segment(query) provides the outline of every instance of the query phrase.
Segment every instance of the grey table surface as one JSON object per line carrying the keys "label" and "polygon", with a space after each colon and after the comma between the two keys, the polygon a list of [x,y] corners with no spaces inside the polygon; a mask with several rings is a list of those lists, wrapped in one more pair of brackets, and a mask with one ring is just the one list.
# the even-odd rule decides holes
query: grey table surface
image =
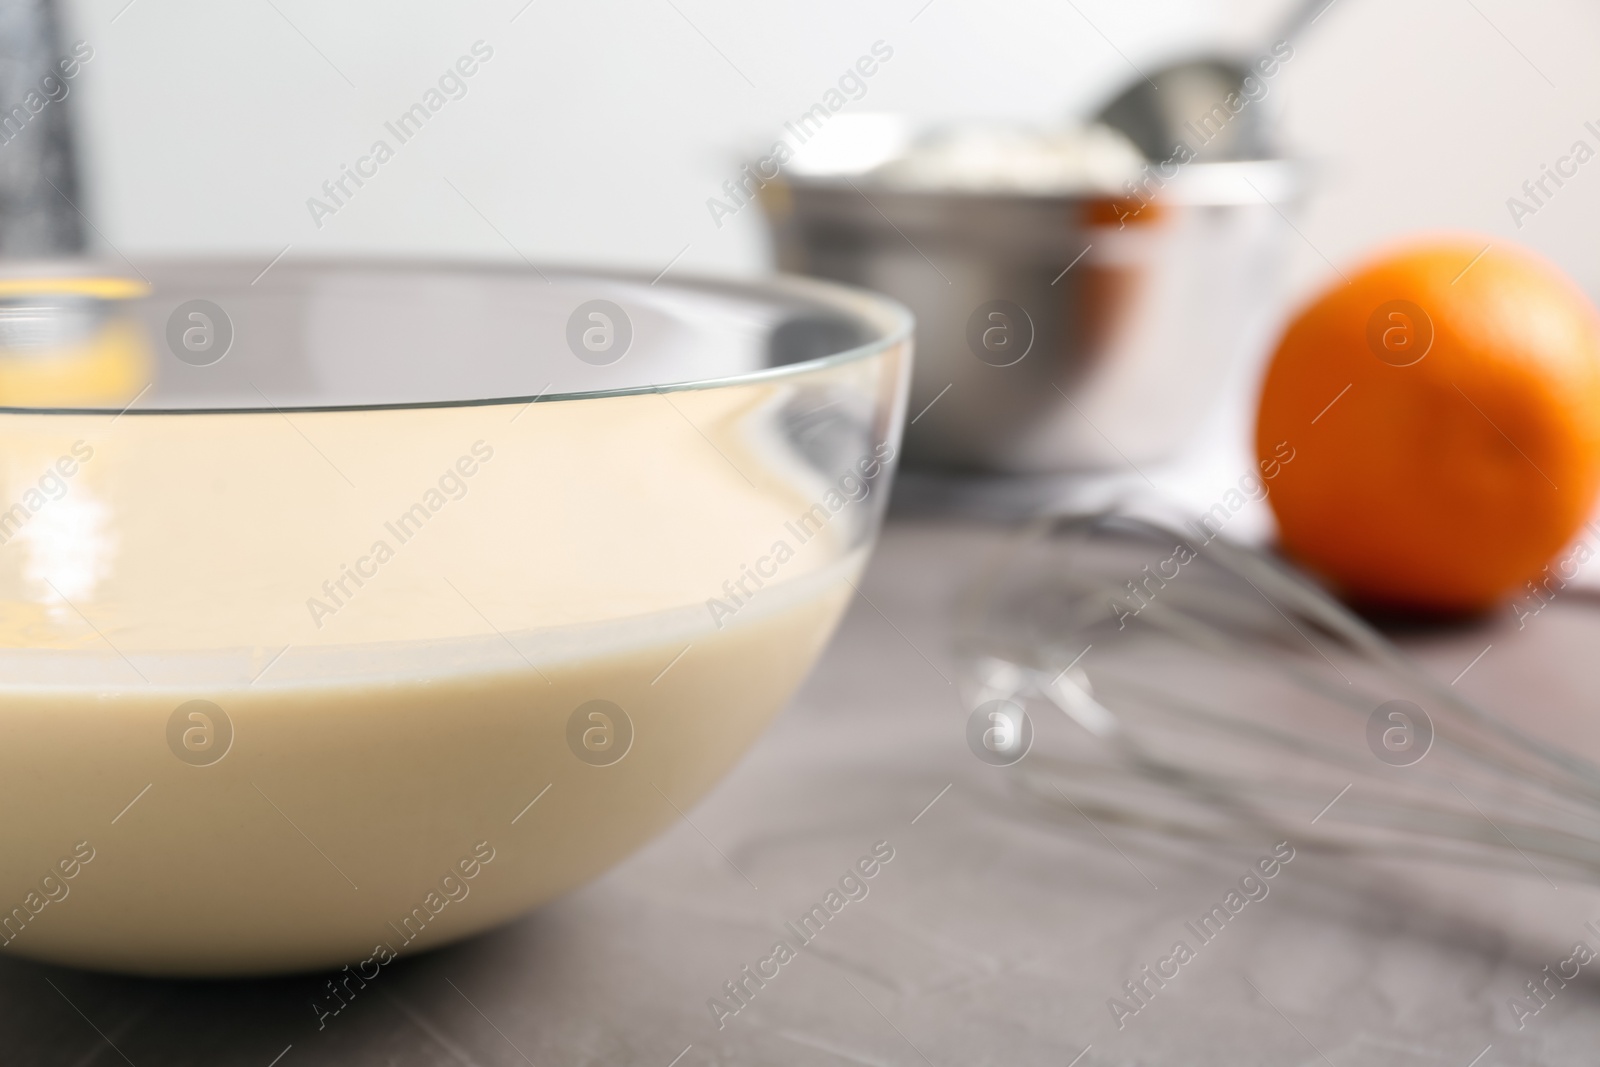
{"label": "grey table surface", "polygon": [[[890,523],[857,598],[830,649],[792,704],[731,776],[671,830],[598,881],[512,924],[472,941],[392,965],[319,1030],[311,1004],[321,976],[219,983],[138,981],[0,959],[0,1063],[36,1065],[484,1065],[926,1064],[1175,1065],[1593,1065],[1600,1040],[1600,986],[1584,973],[1520,1028],[1506,1003],[1547,965],[1561,962],[1600,914],[1600,892],[1536,878],[1304,853],[1274,879],[1271,889],[1119,1028],[1107,1001],[1184,934],[1184,922],[1213,904],[1273,842],[1199,845],[1020,810],[1001,770],[969,754],[949,656],[948,604],[968,574],[1007,542],[1002,527],[921,518]],[[1594,649],[1600,646],[1600,613],[1575,598],[1552,605],[1520,631],[1509,616],[1405,641],[1446,681],[1486,649],[1457,685],[1536,730],[1600,756]],[[849,904],[721,1026],[708,1005],[879,841],[895,853]]]}

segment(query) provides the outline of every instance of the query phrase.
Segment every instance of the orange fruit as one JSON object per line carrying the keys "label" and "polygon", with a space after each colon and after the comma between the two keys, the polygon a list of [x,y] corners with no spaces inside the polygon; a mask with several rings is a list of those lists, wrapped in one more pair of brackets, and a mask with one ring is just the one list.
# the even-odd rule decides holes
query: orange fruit
{"label": "orange fruit", "polygon": [[1483,610],[1534,578],[1576,534],[1591,512],[1600,482],[1600,316],[1579,289],[1554,266],[1527,251],[1485,237],[1461,236],[1425,239],[1383,254],[1321,295],[1293,319],[1272,358],[1260,399],[1255,441],[1285,550],[1354,601],[1401,610],[1442,613]]}

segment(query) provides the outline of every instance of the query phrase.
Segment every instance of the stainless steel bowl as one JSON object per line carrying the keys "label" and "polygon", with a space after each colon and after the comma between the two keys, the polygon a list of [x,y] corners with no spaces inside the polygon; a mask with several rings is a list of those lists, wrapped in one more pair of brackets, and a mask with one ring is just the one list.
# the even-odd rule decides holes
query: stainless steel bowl
{"label": "stainless steel bowl", "polygon": [[1301,185],[1294,162],[1268,160],[1199,164],[1181,168],[1151,203],[1103,197],[904,189],[859,176],[783,176],[761,190],[780,269],[852,283],[891,295],[911,308],[916,318],[917,350],[905,450],[906,461],[929,465],[1019,473],[1100,469],[1169,459],[1192,437],[1230,379],[1257,350],[1278,289],[1290,209]]}

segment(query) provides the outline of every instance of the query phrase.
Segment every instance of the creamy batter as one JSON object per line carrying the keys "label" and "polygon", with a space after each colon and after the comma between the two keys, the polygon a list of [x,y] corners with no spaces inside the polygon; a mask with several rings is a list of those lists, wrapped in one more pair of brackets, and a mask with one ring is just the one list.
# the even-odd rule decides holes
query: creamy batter
{"label": "creamy batter", "polygon": [[[476,932],[593,876],[676,818],[731,764],[797,686],[842,612],[862,556],[842,546],[843,519],[794,550],[780,574],[726,620],[705,608],[829,489],[748,432],[788,387],[765,385],[544,404],[355,412],[0,417],[0,951],[72,964],[158,974],[258,973],[379,959]],[[632,745],[609,766],[582,759],[568,741],[574,711],[597,700],[624,711]],[[601,744],[625,725],[592,719]]]}

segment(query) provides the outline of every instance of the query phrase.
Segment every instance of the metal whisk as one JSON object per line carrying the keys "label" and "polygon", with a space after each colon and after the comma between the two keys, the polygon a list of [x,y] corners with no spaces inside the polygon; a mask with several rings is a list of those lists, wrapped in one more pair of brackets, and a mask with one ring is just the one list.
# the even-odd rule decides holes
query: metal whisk
{"label": "metal whisk", "polygon": [[[969,735],[994,741],[996,763],[1016,761],[1015,783],[1038,804],[1172,833],[1215,838],[1237,836],[1242,826],[1291,834],[1297,844],[1503,866],[1541,875],[1600,881],[1600,766],[1528,735],[1426,674],[1384,637],[1305,578],[1272,558],[1192,527],[1115,512],[1039,520],[967,597],[959,630],[965,697],[975,716],[999,728]],[[1032,752],[1020,751],[1037,726]]]}

